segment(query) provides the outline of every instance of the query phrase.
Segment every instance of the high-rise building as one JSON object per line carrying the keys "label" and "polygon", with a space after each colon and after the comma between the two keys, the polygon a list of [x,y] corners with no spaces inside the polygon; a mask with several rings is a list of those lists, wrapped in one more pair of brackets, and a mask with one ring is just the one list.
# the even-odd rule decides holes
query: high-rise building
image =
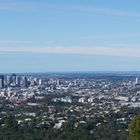
{"label": "high-rise building", "polygon": [[4,86],[4,75],[0,75],[0,88],[3,88]]}
{"label": "high-rise building", "polygon": [[6,84],[7,86],[11,85],[12,81],[12,77],[9,75],[7,75],[6,78]]}
{"label": "high-rise building", "polygon": [[138,76],[135,81],[135,84],[140,84]]}
{"label": "high-rise building", "polygon": [[29,86],[29,82],[27,77],[25,77],[24,80],[24,87],[28,87]]}
{"label": "high-rise building", "polygon": [[21,86],[26,87],[30,86],[29,85],[29,82],[27,77],[22,76],[22,78],[20,82]]}
{"label": "high-rise building", "polygon": [[16,86],[16,75],[14,73],[12,76],[12,85],[15,86]]}
{"label": "high-rise building", "polygon": [[39,86],[40,85],[42,85],[42,80],[40,78],[38,81]]}
{"label": "high-rise building", "polygon": [[21,78],[18,76],[16,76],[16,86],[20,86],[20,82]]}

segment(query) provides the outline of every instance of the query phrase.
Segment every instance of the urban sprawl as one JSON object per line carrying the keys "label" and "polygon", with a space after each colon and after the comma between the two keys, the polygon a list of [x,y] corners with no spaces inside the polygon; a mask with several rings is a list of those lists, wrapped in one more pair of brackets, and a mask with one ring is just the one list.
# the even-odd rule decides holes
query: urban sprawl
{"label": "urban sprawl", "polygon": [[[103,117],[111,112],[116,113],[120,112],[122,108],[135,108],[140,107],[140,80],[138,76],[115,76],[117,75],[102,76],[86,74],[55,74],[25,75],[12,74],[8,75],[0,75],[0,118],[5,117],[7,114],[14,115],[17,119],[18,124],[21,125],[24,123],[29,123],[34,118],[41,118],[37,125],[38,127],[44,124],[48,125],[52,125],[53,121],[53,129],[60,129],[63,125],[65,123],[73,119],[75,122],[73,127],[77,128],[79,124],[84,124],[89,119]],[[128,114],[127,116],[122,118],[118,117],[117,121],[121,123],[125,123],[129,120],[133,120],[134,114]],[[96,124],[97,128],[101,123],[100,121]],[[2,124],[3,127],[6,124]]]}

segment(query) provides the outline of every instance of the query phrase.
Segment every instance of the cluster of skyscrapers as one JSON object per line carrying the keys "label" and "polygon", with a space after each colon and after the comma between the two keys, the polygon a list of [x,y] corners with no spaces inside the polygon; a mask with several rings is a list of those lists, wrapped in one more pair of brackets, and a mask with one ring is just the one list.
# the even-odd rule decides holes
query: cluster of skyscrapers
{"label": "cluster of skyscrapers", "polygon": [[24,87],[33,86],[37,84],[41,84],[41,81],[36,78],[32,77],[24,76],[18,76],[14,74],[10,75],[3,76],[5,75],[0,75],[0,88],[11,87]]}

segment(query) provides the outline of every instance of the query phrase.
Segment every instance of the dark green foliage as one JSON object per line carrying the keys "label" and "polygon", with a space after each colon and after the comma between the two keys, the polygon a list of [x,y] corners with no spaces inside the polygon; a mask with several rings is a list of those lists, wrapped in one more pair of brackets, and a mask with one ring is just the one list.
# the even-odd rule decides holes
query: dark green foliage
{"label": "dark green foliage", "polygon": [[[118,132],[118,129],[125,127],[122,125],[116,124],[116,121],[110,120],[110,122],[103,123],[98,126],[95,125],[98,123],[100,122],[98,121],[103,121],[103,118],[100,118],[87,121],[87,123],[83,123],[79,124],[76,128],[74,127],[75,121],[73,121],[65,123],[61,129],[53,129],[53,125],[51,126],[52,125],[46,126],[48,125],[44,125],[37,127],[36,128],[38,121],[35,119],[34,119],[29,123],[31,124],[26,123],[23,125],[18,125],[15,119],[15,117],[11,116],[10,116],[2,119],[0,122],[1,127],[0,128],[0,140],[126,140],[127,133],[126,133],[123,131]],[[6,124],[4,125],[1,124]]]}
{"label": "dark green foliage", "polygon": [[[91,119],[81,118],[77,119],[73,118],[69,118],[68,122],[64,123],[61,129],[55,129],[53,128],[55,124],[58,121],[50,121],[46,119],[47,122],[50,122],[45,124],[41,124],[42,120],[41,116],[35,117],[30,117],[32,121],[25,121],[19,125],[16,120],[24,120],[28,117],[24,116],[19,116],[15,118],[14,115],[4,115],[0,121],[0,140],[126,140],[128,136],[128,125],[131,121],[130,117],[132,118],[137,115],[140,114],[140,108],[135,108],[137,109],[123,109],[118,113],[116,113],[112,112],[102,117],[95,117]],[[136,117],[132,122],[129,128],[130,134],[129,139],[132,140],[140,140],[139,138],[140,130],[140,117]],[[117,121],[118,118],[125,118],[125,121]],[[78,125],[74,125],[78,122],[83,121],[84,119],[85,123],[78,123]]]}
{"label": "dark green foliage", "polygon": [[129,140],[140,140],[140,116],[137,116],[137,118],[136,116],[130,125],[129,128]]}

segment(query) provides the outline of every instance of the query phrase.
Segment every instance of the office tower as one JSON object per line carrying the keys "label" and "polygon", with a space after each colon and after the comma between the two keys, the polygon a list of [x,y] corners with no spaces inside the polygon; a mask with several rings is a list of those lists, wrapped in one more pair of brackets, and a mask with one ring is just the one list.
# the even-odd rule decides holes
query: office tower
{"label": "office tower", "polygon": [[24,86],[27,87],[29,86],[29,82],[27,77],[25,77],[24,80]]}
{"label": "office tower", "polygon": [[7,86],[11,85],[12,81],[12,77],[8,75],[6,77],[6,84]]}
{"label": "office tower", "polygon": [[0,88],[4,88],[4,75],[0,75]]}
{"label": "office tower", "polygon": [[29,86],[29,82],[27,77],[22,76],[21,82],[20,82],[23,87],[28,87]]}
{"label": "office tower", "polygon": [[34,82],[36,86],[37,84],[37,78],[34,78]]}
{"label": "office tower", "polygon": [[42,80],[40,78],[38,81],[39,86],[40,85],[42,85]]}
{"label": "office tower", "polygon": [[16,75],[14,73],[12,76],[12,86],[16,86]]}
{"label": "office tower", "polygon": [[18,76],[16,76],[16,85],[19,86],[20,86],[20,77]]}
{"label": "office tower", "polygon": [[56,82],[57,87],[58,86],[60,85],[60,81],[58,79]]}
{"label": "office tower", "polygon": [[135,81],[135,84],[139,84],[139,78],[137,77]]}
{"label": "office tower", "polygon": [[31,77],[30,78],[30,85],[33,86],[35,85],[34,79]]}

